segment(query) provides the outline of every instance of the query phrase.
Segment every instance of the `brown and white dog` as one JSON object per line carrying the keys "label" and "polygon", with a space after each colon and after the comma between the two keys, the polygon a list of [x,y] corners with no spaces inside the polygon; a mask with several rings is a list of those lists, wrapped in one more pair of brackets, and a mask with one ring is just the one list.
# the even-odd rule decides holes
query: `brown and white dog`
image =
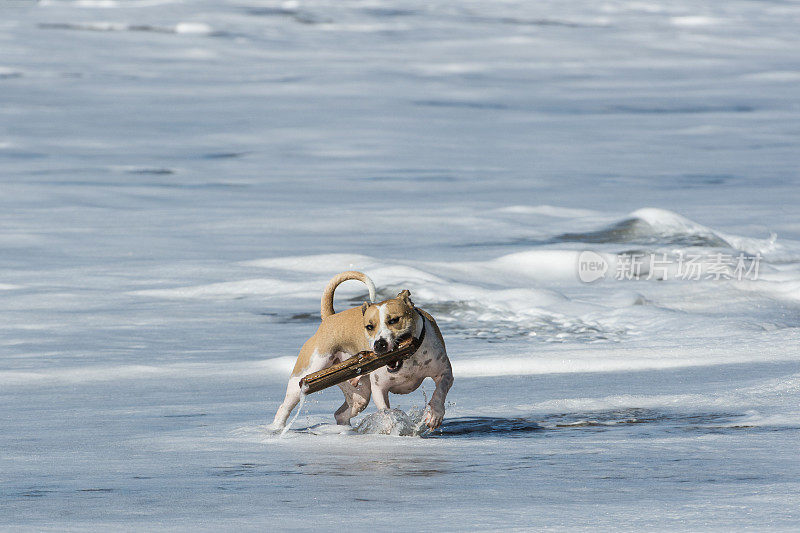
{"label": "brown and white dog", "polygon": [[395,349],[398,343],[412,336],[418,340],[425,330],[423,343],[410,358],[395,364],[379,368],[368,375],[339,384],[346,400],[334,415],[338,424],[349,425],[352,418],[365,409],[372,396],[378,409],[389,409],[389,392],[405,395],[416,390],[427,376],[436,382],[436,389],[426,409],[425,422],[432,430],[441,424],[445,411],[445,398],[453,382],[452,370],[440,331],[434,319],[426,312],[413,306],[408,289],[400,292],[397,297],[372,304],[365,302],[362,306],[335,313],[333,306],[333,298],[336,287],[346,280],[360,280],[368,286],[371,301],[375,299],[374,283],[362,272],[348,271],[333,277],[324,290],[321,303],[322,322],[317,331],[302,347],[288,383],[285,399],[276,414],[272,426],[273,430],[284,427],[290,414],[301,398],[300,379],[307,374],[327,368],[364,350],[371,350],[379,354]]}

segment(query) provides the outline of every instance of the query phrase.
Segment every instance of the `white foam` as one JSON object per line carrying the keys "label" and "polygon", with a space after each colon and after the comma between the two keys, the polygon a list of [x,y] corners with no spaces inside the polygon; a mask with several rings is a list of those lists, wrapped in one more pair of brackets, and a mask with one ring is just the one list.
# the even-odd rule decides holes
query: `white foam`
{"label": "white foam", "polygon": [[[22,75],[22,72],[16,69],[10,67],[0,66],[0,77],[10,77]],[[11,143],[0,142],[0,148],[7,148],[13,146]]]}
{"label": "white foam", "polygon": [[497,209],[497,213],[541,215],[557,218],[575,218],[599,215],[598,211],[560,207],[545,205],[533,206],[517,205]]}
{"label": "white foam", "polygon": [[94,22],[79,24],[72,26],[79,29],[97,31],[126,31],[130,29],[130,25],[125,23],[105,21],[100,21]]}
{"label": "white foam", "polygon": [[119,3],[115,0],[74,0],[73,4],[77,7],[88,8],[113,8],[118,7]]}
{"label": "white foam", "polygon": [[157,378],[206,378],[216,376],[241,377],[245,378],[256,375],[268,378],[277,378],[282,379],[289,375],[297,358],[289,356],[283,356],[258,361],[213,363],[182,363],[159,365],[139,365],[133,364],[111,365],[86,365],[57,368],[45,368],[32,371],[22,371],[10,370],[0,371],[0,384],[7,386],[15,385],[56,384],[75,384],[110,381],[152,379]]}
{"label": "white foam", "polygon": [[209,34],[213,32],[213,28],[209,25],[205,23],[197,22],[180,22],[174,26],[175,33],[182,34]]}
{"label": "white foam", "polygon": [[680,16],[670,18],[671,25],[672,24],[679,27],[700,27],[718,24],[720,21],[712,17],[696,15]]}
{"label": "white foam", "polygon": [[743,418],[738,418],[735,420],[721,424],[724,427],[763,427],[786,428],[800,428],[800,413],[786,414],[773,414],[761,412],[753,410],[748,410]]}
{"label": "white foam", "polygon": [[786,82],[794,82],[800,80],[800,71],[788,71],[780,70],[778,71],[766,71],[748,74],[743,76],[746,79],[771,81]]}
{"label": "white foam", "polygon": [[[528,278],[541,281],[560,280],[576,281],[578,277],[578,262],[582,251],[560,250],[536,250],[505,255],[496,259],[487,265],[498,273],[505,274],[505,280],[510,273],[522,279]],[[598,253],[613,269],[618,257],[612,254]]]}
{"label": "white foam", "polygon": [[320,291],[319,285],[309,282],[292,282],[280,279],[260,278],[252,278],[243,280],[182,287],[167,289],[151,289],[132,292],[137,295],[164,298],[234,298],[251,295],[266,296],[307,296]]}
{"label": "white foam", "polygon": [[[166,4],[175,3],[176,0],[126,0],[121,3],[117,0],[73,0],[69,3],[76,7],[85,8],[105,9],[120,8],[139,8],[159,6]],[[57,6],[63,4],[63,1],[45,0],[39,0],[39,4],[43,6]]]}
{"label": "white foam", "polygon": [[325,274],[348,270],[369,270],[370,266],[375,265],[377,260],[365,255],[339,253],[337,254],[325,254],[293,256],[259,259],[242,262],[243,266],[288,270],[295,272],[304,272]]}

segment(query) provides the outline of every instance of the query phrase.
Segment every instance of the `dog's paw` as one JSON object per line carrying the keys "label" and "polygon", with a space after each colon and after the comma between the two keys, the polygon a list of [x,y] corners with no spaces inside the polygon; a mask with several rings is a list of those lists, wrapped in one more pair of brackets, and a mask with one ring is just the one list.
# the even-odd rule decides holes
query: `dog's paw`
{"label": "dog's paw", "polygon": [[269,433],[276,434],[282,432],[285,426],[285,425],[276,424],[275,422],[272,423],[266,426],[266,432]]}
{"label": "dog's paw", "polygon": [[429,405],[426,409],[426,414],[424,420],[429,429],[433,430],[439,427],[441,424],[445,413],[443,408],[435,407]]}

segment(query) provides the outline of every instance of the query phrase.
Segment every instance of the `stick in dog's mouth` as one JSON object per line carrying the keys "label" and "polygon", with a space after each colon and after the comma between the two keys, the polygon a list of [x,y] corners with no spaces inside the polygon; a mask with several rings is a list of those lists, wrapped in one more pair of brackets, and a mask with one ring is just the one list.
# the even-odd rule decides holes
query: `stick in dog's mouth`
{"label": "stick in dog's mouth", "polygon": [[[410,331],[398,337],[395,341],[396,350],[410,343],[413,343],[414,340],[411,331]],[[403,359],[399,359],[386,365],[387,371],[390,373],[396,373],[402,368],[403,364]]]}
{"label": "stick in dog's mouth", "polygon": [[304,376],[299,383],[301,392],[308,394],[321,390],[349,379],[367,374],[383,366],[387,366],[387,370],[391,373],[395,373],[399,371],[403,364],[402,360],[412,356],[421,345],[424,339],[424,328],[419,338],[415,339],[411,336],[399,343],[397,348],[381,355],[366,350],[330,367]]}

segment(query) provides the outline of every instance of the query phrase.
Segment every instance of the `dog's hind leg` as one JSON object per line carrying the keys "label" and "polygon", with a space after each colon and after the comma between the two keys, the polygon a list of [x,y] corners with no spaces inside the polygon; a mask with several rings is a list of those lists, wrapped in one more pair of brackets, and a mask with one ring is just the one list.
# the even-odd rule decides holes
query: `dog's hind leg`
{"label": "dog's hind leg", "polygon": [[366,408],[369,403],[371,396],[371,385],[369,379],[362,379],[355,388],[356,389],[352,395],[351,412],[351,417],[355,417]]}
{"label": "dog's hind leg", "polygon": [[365,409],[370,400],[371,394],[371,387],[369,379],[361,379],[356,387],[348,382],[343,383],[339,385],[345,396],[345,401],[334,414],[337,424],[342,425],[349,425],[351,418],[356,416]]}

